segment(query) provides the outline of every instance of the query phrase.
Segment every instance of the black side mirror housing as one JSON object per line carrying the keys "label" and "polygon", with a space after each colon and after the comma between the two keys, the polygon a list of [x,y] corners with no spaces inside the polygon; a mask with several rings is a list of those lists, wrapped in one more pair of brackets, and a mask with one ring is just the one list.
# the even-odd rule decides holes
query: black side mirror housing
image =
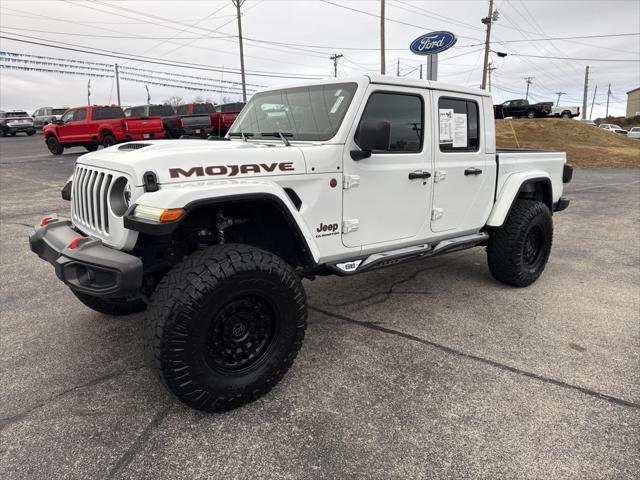
{"label": "black side mirror housing", "polygon": [[372,151],[385,151],[389,150],[390,138],[390,122],[385,119],[380,121],[366,121],[362,122],[356,135],[356,143],[362,150],[355,150],[350,152],[352,159],[357,160],[370,157]]}

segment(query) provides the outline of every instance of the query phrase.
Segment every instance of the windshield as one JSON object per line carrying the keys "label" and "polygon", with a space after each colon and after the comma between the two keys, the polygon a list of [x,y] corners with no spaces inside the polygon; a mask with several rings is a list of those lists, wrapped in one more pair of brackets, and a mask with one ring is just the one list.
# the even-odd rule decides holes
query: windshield
{"label": "windshield", "polygon": [[282,133],[293,140],[312,141],[322,141],[330,139],[336,134],[352,100],[357,88],[357,83],[344,83],[292,88],[273,91],[256,94],[245,107],[230,131],[230,135],[252,134],[253,137],[267,137]]}

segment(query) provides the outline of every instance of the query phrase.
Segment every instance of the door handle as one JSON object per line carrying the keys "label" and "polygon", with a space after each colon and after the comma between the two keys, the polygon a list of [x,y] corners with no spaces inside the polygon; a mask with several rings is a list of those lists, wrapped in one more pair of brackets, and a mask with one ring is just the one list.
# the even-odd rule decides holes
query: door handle
{"label": "door handle", "polygon": [[464,173],[465,176],[472,175],[478,175],[482,174],[482,170],[478,168],[474,167],[473,167],[465,170]]}
{"label": "door handle", "polygon": [[419,179],[427,179],[431,177],[431,175],[429,172],[419,171],[413,171],[415,172],[411,172],[407,175],[410,180]]}

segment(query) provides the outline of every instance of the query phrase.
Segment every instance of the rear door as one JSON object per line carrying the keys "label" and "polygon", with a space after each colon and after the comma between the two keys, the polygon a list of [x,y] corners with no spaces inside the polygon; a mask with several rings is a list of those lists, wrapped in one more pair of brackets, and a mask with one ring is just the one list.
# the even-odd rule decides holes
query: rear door
{"label": "rear door", "polygon": [[[409,174],[417,172],[432,172],[432,162],[429,138],[425,139],[425,126],[430,124],[429,94],[427,90],[418,91],[401,87],[371,86],[367,98],[359,108],[357,125],[353,128],[343,159],[345,183],[343,191],[343,220],[342,239],[345,246],[354,247],[415,238],[428,224],[428,216],[431,193],[431,181],[427,178],[409,178]],[[389,147],[385,150],[373,151],[370,157],[356,161],[351,158],[350,149],[357,149],[357,133],[361,121],[389,121],[391,128]]]}
{"label": "rear door", "polygon": [[481,99],[475,96],[441,91],[433,91],[433,118],[437,120],[433,124],[433,134],[436,139],[434,156],[435,162],[433,196],[433,209],[431,213],[431,231],[436,232],[466,232],[480,228],[493,199],[495,182],[495,152],[485,154],[484,128]]}

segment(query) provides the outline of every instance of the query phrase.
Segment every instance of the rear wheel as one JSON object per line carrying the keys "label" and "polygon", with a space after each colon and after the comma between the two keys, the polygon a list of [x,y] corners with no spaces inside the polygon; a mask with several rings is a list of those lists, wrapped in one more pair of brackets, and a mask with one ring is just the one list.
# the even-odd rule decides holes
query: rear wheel
{"label": "rear wheel", "polygon": [[561,115],[561,118],[568,119],[572,118],[571,112],[569,111],[563,111]]}
{"label": "rear wheel", "polygon": [[85,145],[86,150],[90,152],[96,151],[98,149],[99,145],[97,144],[88,144],[90,145]]}
{"label": "rear wheel", "polygon": [[72,290],[73,294],[87,307],[97,312],[112,316],[122,316],[140,312],[146,310],[146,305],[142,300],[138,299],[133,300],[127,299],[105,299],[89,295]]}
{"label": "rear wheel", "polygon": [[552,243],[553,227],[551,213],[546,205],[540,202],[532,200],[516,200],[503,226],[490,232],[490,238],[487,250],[489,268],[494,278],[504,283],[518,287],[525,287],[536,281],[543,272],[549,257]]}
{"label": "rear wheel", "polygon": [[50,135],[47,139],[47,146],[50,152],[55,155],[60,155],[64,152],[64,147],[60,144],[56,137]]}
{"label": "rear wheel", "polygon": [[31,136],[35,134],[35,131],[28,131],[27,134],[29,136]]}
{"label": "rear wheel", "polygon": [[102,145],[106,148],[110,147],[116,144],[116,140],[114,136],[110,134],[107,134],[103,136]]}
{"label": "rear wheel", "polygon": [[531,119],[535,118],[536,114],[534,110],[528,110],[526,113],[526,118]]}
{"label": "rear wheel", "polygon": [[222,246],[213,246],[193,254],[171,269],[154,292],[145,321],[145,352],[147,360],[161,382],[182,402],[196,409],[213,412],[232,409],[254,400],[270,391],[291,366],[301,346],[306,326],[306,297],[300,279],[286,262],[273,254],[247,245],[230,244]]}

